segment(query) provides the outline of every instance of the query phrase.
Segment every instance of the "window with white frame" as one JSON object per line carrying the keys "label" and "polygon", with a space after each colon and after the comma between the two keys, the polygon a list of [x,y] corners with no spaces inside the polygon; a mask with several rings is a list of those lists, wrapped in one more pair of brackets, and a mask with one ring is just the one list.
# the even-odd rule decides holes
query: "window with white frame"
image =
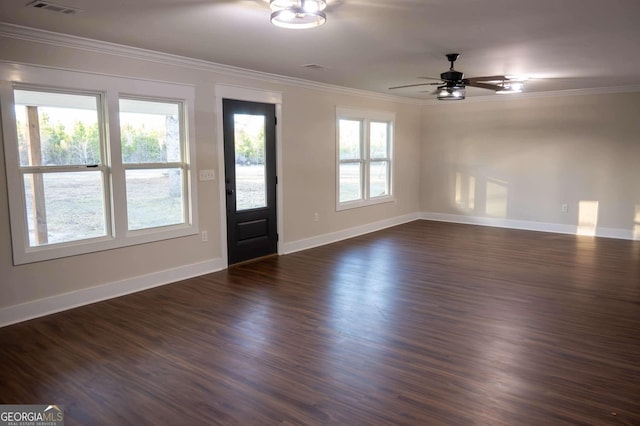
{"label": "window with white frame", "polygon": [[187,170],[187,165],[183,160],[184,153],[181,126],[181,103],[173,102],[120,98],[119,103],[120,133],[122,161],[125,170],[128,230],[137,230],[184,223],[186,214],[185,191],[185,177]]}
{"label": "window with white frame", "polygon": [[194,193],[195,189],[189,161],[195,148],[189,142],[193,125],[187,113],[193,106],[193,87],[22,66],[19,84],[7,80],[5,68],[0,67],[0,97],[14,260],[14,265],[149,242],[197,233]]}
{"label": "window with white frame", "polygon": [[355,110],[344,108],[337,108],[337,208],[339,210],[383,202],[392,201],[392,147],[394,114],[390,113]]}
{"label": "window with white frame", "polygon": [[104,133],[102,127],[101,95],[96,93],[60,92],[21,88],[14,91],[16,127],[19,158],[18,179],[23,196],[27,235],[27,243],[30,248],[53,244],[84,240],[108,235],[110,222],[106,190],[108,186],[107,173],[104,160]]}

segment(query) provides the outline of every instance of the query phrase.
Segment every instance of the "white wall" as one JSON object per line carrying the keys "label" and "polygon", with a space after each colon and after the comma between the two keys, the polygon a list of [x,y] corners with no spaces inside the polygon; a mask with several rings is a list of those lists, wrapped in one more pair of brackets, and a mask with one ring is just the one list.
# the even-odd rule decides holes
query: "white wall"
{"label": "white wall", "polygon": [[[163,60],[161,56],[71,38],[64,46],[39,39],[36,33],[36,40],[0,35],[0,60],[10,63],[20,63],[137,78],[195,85],[196,169],[218,169],[218,145],[216,123],[215,85],[220,83],[282,93],[281,143],[282,175],[279,179],[283,189],[283,245],[291,251],[325,241],[348,236],[362,230],[363,223],[373,229],[414,217],[419,208],[420,109],[416,102],[270,77],[258,78],[255,73],[227,72],[223,67],[175,58]],[[198,182],[199,227],[208,231],[209,241],[203,244],[198,236],[187,237],[113,250],[17,266],[12,265],[4,156],[0,160],[0,315],[0,325],[137,290],[224,268],[222,232],[224,221],[219,204],[223,202],[217,181]],[[386,111],[396,113],[396,202],[339,212],[335,212],[335,106]],[[318,222],[312,221],[315,211],[321,216]]]}
{"label": "white wall", "polygon": [[[357,226],[419,211],[420,108],[416,105],[395,104],[350,96],[340,96],[330,93],[317,93],[307,90],[286,90],[283,108],[283,119],[287,124],[283,130],[283,140],[287,141],[283,151],[284,163],[286,240],[297,241]],[[336,212],[335,170],[336,140],[335,126],[337,105],[370,110],[391,111],[396,113],[394,148],[394,181],[395,202]],[[320,218],[320,222],[313,222],[313,215],[317,212]]]}
{"label": "white wall", "polygon": [[[496,101],[458,102],[425,106],[423,112],[423,145],[421,168],[421,207],[426,217],[443,218],[448,220],[574,233],[589,233],[591,220],[586,202],[598,202],[596,235],[640,240],[640,99],[640,93],[619,93],[544,97],[518,98],[494,97]],[[469,192],[469,180],[475,179],[475,191]],[[562,204],[567,204],[568,212],[562,212]]]}

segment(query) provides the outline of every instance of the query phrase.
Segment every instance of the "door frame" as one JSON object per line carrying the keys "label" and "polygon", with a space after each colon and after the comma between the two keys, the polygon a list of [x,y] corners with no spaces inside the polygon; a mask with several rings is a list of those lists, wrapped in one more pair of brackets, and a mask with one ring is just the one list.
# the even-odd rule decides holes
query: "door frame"
{"label": "door frame", "polygon": [[278,92],[223,84],[215,84],[215,91],[216,138],[218,161],[218,189],[220,244],[220,252],[225,268],[228,268],[227,229],[227,222],[225,176],[223,118],[223,99],[230,99],[271,104],[275,104],[275,114],[277,122],[276,129],[276,173],[278,177],[276,188],[276,218],[278,236],[277,249],[277,254],[281,256],[284,238],[283,225],[283,198],[282,147],[281,117],[282,113],[282,93]]}

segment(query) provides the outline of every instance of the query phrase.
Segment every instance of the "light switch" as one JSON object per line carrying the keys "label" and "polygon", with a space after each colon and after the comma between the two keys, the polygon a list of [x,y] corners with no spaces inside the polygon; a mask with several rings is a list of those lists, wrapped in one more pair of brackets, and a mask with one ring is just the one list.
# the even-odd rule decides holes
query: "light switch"
{"label": "light switch", "polygon": [[206,181],[215,180],[215,170],[211,169],[204,169],[199,171],[199,180],[202,181]]}

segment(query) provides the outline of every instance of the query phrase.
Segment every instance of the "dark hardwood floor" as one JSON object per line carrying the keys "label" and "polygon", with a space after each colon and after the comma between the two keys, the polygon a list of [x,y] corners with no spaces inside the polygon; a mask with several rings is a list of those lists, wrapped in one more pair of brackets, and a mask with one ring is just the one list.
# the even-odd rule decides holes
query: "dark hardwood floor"
{"label": "dark hardwood floor", "polygon": [[0,329],[0,403],[64,404],[67,425],[169,424],[174,425],[230,424],[245,425],[299,424],[388,425],[640,425],[640,242],[582,237],[420,221],[287,256],[267,258],[227,270]]}

